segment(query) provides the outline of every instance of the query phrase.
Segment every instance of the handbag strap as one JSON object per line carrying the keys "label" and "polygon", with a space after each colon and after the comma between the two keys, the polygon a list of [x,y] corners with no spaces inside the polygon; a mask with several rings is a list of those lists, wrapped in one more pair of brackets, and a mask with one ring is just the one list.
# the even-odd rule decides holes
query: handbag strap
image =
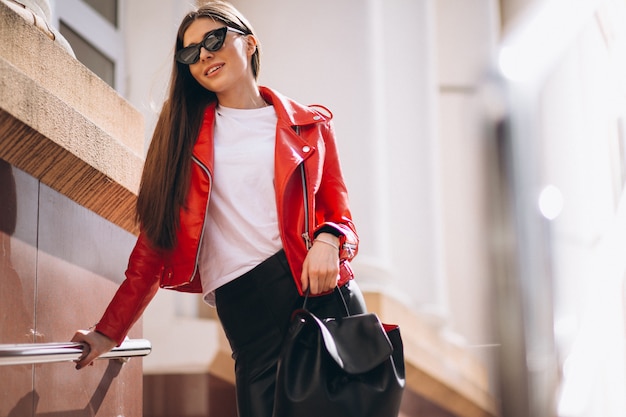
{"label": "handbag strap", "polygon": [[[341,300],[341,302],[346,312],[346,316],[351,316],[346,300],[340,288],[341,287],[336,286],[333,292],[338,294]],[[304,299],[302,307],[302,309],[306,310],[306,306],[310,293],[310,289],[307,289],[304,295]]]}

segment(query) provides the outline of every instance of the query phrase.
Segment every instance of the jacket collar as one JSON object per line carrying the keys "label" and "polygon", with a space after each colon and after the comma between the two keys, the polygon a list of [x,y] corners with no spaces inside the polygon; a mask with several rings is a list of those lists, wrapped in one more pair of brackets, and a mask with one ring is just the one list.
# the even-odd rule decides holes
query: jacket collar
{"label": "jacket collar", "polygon": [[[278,119],[278,127],[291,127],[292,132],[299,127],[332,120],[332,113],[324,107],[319,105],[313,106],[304,106],[268,87],[260,86],[259,90],[264,100],[273,105]],[[210,102],[205,110],[201,128],[196,142],[193,149],[193,156],[212,172],[213,165],[213,141],[214,123],[216,102]],[[287,135],[280,135],[282,144],[291,148],[295,158],[302,161],[307,155],[301,151],[301,140],[304,140],[298,135],[289,134]]]}
{"label": "jacket collar", "polygon": [[303,126],[318,123],[332,119],[332,114],[329,110],[322,106],[304,106],[288,98],[274,90],[260,85],[259,90],[263,99],[274,106],[278,119],[283,123],[292,126]]}

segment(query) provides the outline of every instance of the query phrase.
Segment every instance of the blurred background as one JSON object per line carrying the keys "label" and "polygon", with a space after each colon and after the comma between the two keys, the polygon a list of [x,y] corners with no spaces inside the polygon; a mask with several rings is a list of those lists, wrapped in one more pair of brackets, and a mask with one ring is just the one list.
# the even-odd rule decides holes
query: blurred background
{"label": "blurred background", "polygon": [[[261,42],[261,82],[304,104],[323,104],[333,112],[339,150],[361,246],[352,267],[373,311],[401,325],[406,344],[407,388],[401,416],[622,417],[626,415],[625,313],[626,221],[626,0],[235,0],[231,2],[251,21]],[[145,124],[143,146],[145,152],[167,88],[177,26],[194,2],[177,0],[77,0],[23,1],[1,0],[43,14],[58,43],[140,112]],[[143,316],[143,336],[153,343],[153,352],[143,360],[143,416],[227,416],[230,411],[214,411],[232,400],[230,359],[214,311],[193,296],[161,291]],[[116,250],[123,259],[133,246],[129,238]],[[95,321],[106,303],[92,313]],[[125,258],[117,270],[122,277]]]}

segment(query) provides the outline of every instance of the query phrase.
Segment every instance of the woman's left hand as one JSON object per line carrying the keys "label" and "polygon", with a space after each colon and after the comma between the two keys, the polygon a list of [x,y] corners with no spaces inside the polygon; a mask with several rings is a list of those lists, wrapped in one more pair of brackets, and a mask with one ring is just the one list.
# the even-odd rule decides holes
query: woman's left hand
{"label": "woman's left hand", "polygon": [[308,252],[303,264],[303,268],[301,280],[303,292],[310,288],[310,293],[314,295],[330,291],[336,287],[339,273],[339,238],[329,233],[320,233],[315,239],[311,248]]}

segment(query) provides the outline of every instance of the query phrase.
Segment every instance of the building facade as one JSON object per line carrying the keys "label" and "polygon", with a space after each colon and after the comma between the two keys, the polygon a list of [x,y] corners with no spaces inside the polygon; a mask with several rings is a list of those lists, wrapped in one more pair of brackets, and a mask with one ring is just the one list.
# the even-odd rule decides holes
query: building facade
{"label": "building facade", "polygon": [[[262,61],[260,81],[303,103],[322,103],[333,111],[338,144],[361,246],[353,266],[370,308],[385,321],[400,323],[405,343],[407,382],[401,416],[622,416],[624,411],[624,263],[620,254],[626,232],[623,217],[625,78],[626,35],[618,22],[626,16],[624,0],[580,1],[574,7],[558,0],[358,0],[338,1],[232,0],[252,22],[261,41]],[[176,28],[191,4],[176,0],[84,0],[24,1],[2,0],[0,97],[2,245],[0,344],[69,340],[75,329],[88,327],[97,321],[120,281],[137,231],[132,214],[143,157],[167,87]],[[130,336],[150,339],[154,349],[148,357],[122,365],[104,360],[77,375],[70,364],[7,366],[11,382],[1,382],[0,416],[47,414],[151,416],[234,416],[233,366],[229,348],[213,310],[195,296],[161,290]],[[57,383],[63,386],[64,395],[52,394]]]}

